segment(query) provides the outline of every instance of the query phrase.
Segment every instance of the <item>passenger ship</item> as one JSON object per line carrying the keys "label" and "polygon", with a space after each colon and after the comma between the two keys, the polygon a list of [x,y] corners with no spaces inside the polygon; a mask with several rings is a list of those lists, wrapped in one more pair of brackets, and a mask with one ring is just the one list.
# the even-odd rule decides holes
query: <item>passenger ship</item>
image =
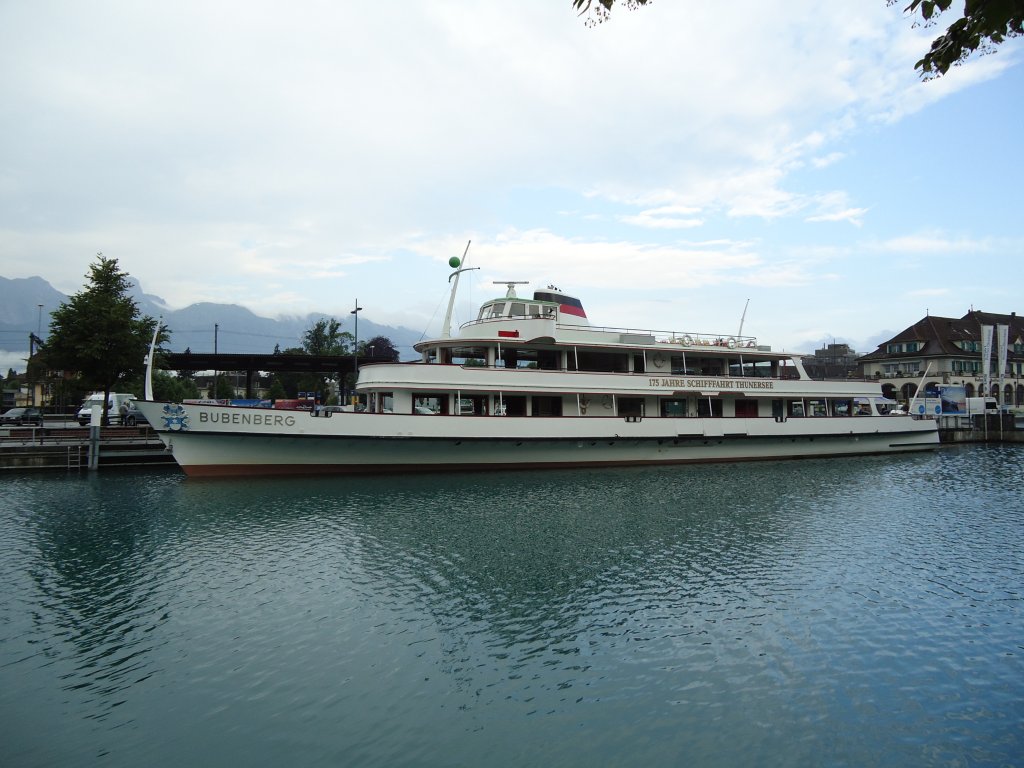
{"label": "passenger ship", "polygon": [[[416,344],[420,361],[361,366],[356,388],[367,405],[364,412],[309,411],[155,402],[150,394],[137,404],[188,476],[350,473],[647,465],[880,454],[926,450],[938,446],[937,422],[896,413],[877,382],[857,380],[827,381],[809,379],[798,357],[763,346],[750,336],[657,331],[590,326],[581,301],[552,286],[534,292],[531,299],[517,297],[515,283],[508,283],[506,296],[484,302],[477,317],[451,335],[448,317],[441,337]],[[458,269],[449,304],[449,319],[458,281]]]}

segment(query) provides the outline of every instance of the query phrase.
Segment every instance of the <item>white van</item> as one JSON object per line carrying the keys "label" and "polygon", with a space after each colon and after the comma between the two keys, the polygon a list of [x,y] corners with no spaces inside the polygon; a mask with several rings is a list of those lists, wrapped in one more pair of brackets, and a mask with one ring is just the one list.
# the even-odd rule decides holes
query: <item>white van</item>
{"label": "white van", "polygon": [[[132,401],[137,399],[134,394],[124,393],[110,393],[108,416],[110,424],[121,424],[121,418],[120,408],[122,404],[128,404]],[[98,405],[102,407],[103,399],[103,392],[92,393],[86,398],[76,417],[78,422],[82,427],[90,424],[93,405]]]}

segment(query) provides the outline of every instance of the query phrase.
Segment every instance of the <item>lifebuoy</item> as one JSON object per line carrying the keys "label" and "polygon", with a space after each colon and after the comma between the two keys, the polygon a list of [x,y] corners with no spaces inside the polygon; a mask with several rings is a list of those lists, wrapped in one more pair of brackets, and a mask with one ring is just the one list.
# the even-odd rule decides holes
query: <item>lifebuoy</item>
{"label": "lifebuoy", "polygon": [[686,334],[683,338],[683,343],[688,346],[692,346],[693,342],[693,338]]}

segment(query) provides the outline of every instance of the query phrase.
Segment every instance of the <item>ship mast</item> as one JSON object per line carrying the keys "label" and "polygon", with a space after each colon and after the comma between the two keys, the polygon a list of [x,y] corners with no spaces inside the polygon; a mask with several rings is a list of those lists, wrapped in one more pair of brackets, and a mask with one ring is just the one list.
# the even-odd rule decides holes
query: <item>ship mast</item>
{"label": "ship mast", "polygon": [[470,239],[467,243],[463,256],[461,260],[456,257],[452,257],[449,261],[449,265],[457,269],[449,277],[449,282],[452,282],[452,277],[456,278],[455,279],[451,289],[446,314],[444,320],[442,332],[442,338],[451,338],[451,318],[459,282],[459,277],[461,273],[470,269],[480,269],[478,268],[467,268],[464,266],[471,242]]}
{"label": "ship mast", "polygon": [[746,301],[744,309],[742,313],[737,336],[742,338],[743,328],[745,318],[749,304],[750,299],[748,298]]}
{"label": "ship mast", "polygon": [[153,368],[155,361],[155,351],[157,338],[162,322],[162,314],[156,322],[148,352],[145,359],[146,366],[145,375],[145,385],[144,389],[145,399],[150,401],[154,400],[154,393],[152,379]]}

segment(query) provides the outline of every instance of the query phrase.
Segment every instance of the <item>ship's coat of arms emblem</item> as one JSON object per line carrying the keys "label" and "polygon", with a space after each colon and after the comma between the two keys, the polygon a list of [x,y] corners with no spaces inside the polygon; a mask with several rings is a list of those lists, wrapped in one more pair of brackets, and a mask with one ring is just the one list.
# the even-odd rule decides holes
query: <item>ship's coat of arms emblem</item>
{"label": "ship's coat of arms emblem", "polygon": [[185,431],[189,430],[189,418],[185,410],[181,405],[172,404],[168,404],[163,407],[162,419],[166,428],[171,431]]}

